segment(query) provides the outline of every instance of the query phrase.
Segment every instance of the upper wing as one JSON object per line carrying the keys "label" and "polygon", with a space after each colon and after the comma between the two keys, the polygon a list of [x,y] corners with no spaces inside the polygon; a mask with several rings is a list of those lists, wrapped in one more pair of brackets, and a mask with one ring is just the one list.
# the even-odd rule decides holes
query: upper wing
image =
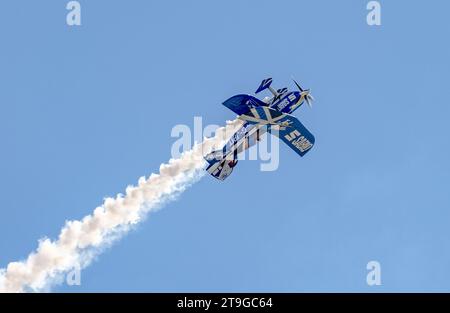
{"label": "upper wing", "polygon": [[232,97],[224,102],[223,103],[224,107],[225,106],[234,112],[239,115],[246,113],[252,108],[264,106],[268,106],[266,104],[260,100],[254,97],[249,95],[241,94],[242,95],[237,95]]}
{"label": "upper wing", "polygon": [[298,154],[303,157],[314,146],[315,140],[314,136],[307,130],[299,120],[291,116],[282,121],[290,125],[286,127],[278,127],[274,129],[272,126],[271,134],[278,135],[280,139],[281,139]]}
{"label": "upper wing", "polygon": [[239,118],[246,121],[251,124],[265,124],[269,126],[271,130],[271,133],[277,136],[281,139],[298,154],[301,156],[305,155],[313,146],[315,142],[315,138],[303,125],[298,119],[291,115],[283,113],[268,107],[257,107],[259,108],[254,108],[245,114],[241,115]]}

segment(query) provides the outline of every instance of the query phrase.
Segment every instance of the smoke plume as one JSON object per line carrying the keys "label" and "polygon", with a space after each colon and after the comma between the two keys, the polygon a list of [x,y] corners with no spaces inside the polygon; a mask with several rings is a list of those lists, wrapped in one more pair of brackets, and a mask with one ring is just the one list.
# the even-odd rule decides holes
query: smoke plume
{"label": "smoke plume", "polygon": [[201,143],[197,144],[190,150],[184,153],[177,159],[171,159],[168,163],[160,165],[159,174],[151,174],[148,178],[140,177],[137,186],[128,186],[124,195],[119,194],[114,198],[106,198],[103,204],[95,209],[92,214],[86,216],[80,220],[66,221],[57,239],[53,241],[47,238],[41,239],[36,250],[30,254],[25,260],[9,263],[6,268],[0,270],[0,292],[13,292],[46,291],[56,283],[60,281],[62,276],[75,267],[83,268],[89,265],[95,257],[113,242],[119,239],[124,235],[135,225],[144,219],[148,213],[162,207],[166,203],[176,197],[204,175],[204,164],[203,155],[222,145],[235,130],[243,124],[240,120],[234,120],[216,131],[215,137],[206,139]]}

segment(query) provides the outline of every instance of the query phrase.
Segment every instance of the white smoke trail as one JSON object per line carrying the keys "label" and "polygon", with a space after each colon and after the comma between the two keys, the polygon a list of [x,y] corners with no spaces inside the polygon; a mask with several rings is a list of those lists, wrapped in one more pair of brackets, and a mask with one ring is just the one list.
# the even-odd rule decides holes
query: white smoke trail
{"label": "white smoke trail", "polygon": [[165,203],[175,197],[203,176],[205,162],[202,156],[224,143],[229,136],[243,124],[240,120],[234,120],[216,131],[215,137],[206,139],[201,143],[197,144],[189,151],[185,152],[177,159],[172,159],[166,164],[161,164],[159,174],[151,174],[148,179],[141,177],[136,187],[131,186],[127,187],[125,195],[120,194],[113,198],[106,198],[102,206],[96,208],[93,213],[80,220],[68,221],[61,230],[57,240],[53,241],[47,238],[40,240],[38,248],[22,261],[9,263],[5,269],[0,269],[0,292],[19,292],[48,290],[64,273],[78,266],[82,268],[88,266],[93,259],[98,254],[113,241],[120,238],[136,224],[143,220],[148,212],[158,209]]}

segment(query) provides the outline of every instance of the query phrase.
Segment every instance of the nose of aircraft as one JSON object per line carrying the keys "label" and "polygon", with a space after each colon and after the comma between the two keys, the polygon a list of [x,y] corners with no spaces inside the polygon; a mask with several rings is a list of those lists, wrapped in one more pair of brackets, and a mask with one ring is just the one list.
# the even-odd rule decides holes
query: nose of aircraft
{"label": "nose of aircraft", "polygon": [[304,95],[305,100],[310,108],[312,108],[312,101],[314,101],[314,99],[312,95],[311,94],[310,89],[308,89],[304,91],[303,90],[302,95]]}
{"label": "nose of aircraft", "polygon": [[314,99],[310,93],[310,89],[304,90],[300,85],[294,78],[293,80],[300,92],[303,97],[304,95],[304,98],[307,103],[309,107],[312,107],[312,103],[310,102],[314,101]]}

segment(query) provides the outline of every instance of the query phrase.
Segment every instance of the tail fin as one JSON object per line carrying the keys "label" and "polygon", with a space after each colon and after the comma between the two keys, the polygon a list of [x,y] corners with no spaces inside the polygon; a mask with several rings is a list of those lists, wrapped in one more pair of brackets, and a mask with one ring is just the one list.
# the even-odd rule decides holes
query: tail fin
{"label": "tail fin", "polygon": [[209,164],[206,170],[209,173],[214,177],[220,180],[225,180],[232,172],[238,161],[234,154],[230,154],[229,156],[224,156],[222,150],[217,150],[205,156],[205,159]]}

